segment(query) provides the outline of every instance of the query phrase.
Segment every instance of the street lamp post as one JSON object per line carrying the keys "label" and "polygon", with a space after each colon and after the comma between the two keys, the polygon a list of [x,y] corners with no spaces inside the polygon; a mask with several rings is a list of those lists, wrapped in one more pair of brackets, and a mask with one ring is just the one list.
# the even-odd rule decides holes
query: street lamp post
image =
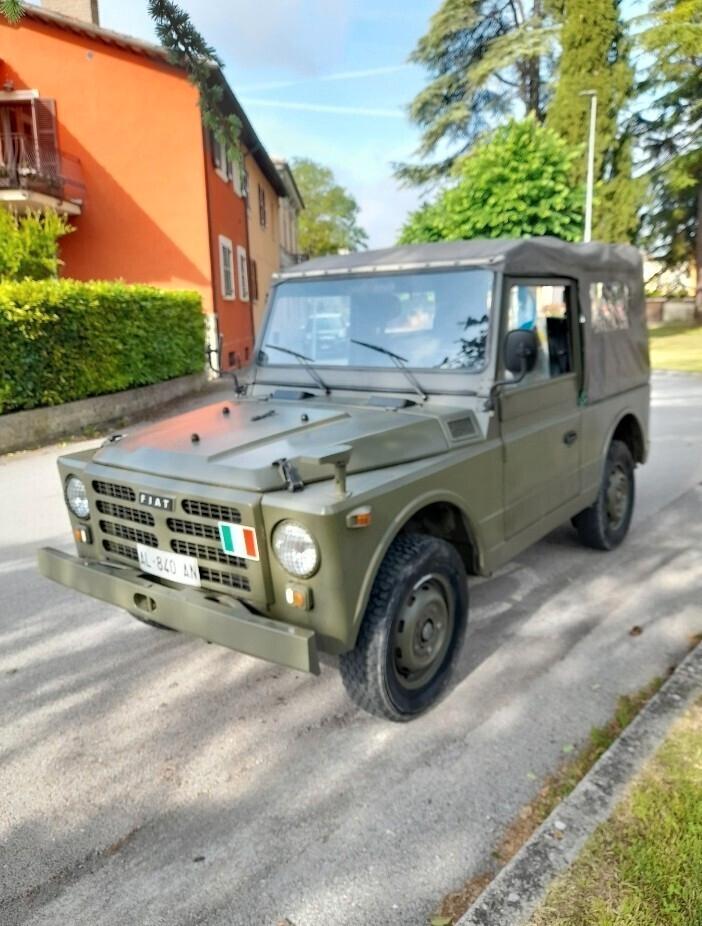
{"label": "street lamp post", "polygon": [[581,91],[580,96],[586,96],[590,98],[590,112],[587,163],[586,197],[585,204],[585,222],[583,238],[584,242],[590,242],[592,238],[592,222],[594,178],[595,142],[596,136],[597,92],[593,90]]}

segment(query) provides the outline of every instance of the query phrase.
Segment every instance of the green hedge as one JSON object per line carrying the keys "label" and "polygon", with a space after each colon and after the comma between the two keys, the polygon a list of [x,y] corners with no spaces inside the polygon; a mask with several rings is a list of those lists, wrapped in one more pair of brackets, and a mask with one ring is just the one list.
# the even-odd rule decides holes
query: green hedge
{"label": "green hedge", "polygon": [[195,292],[161,290],[146,286],[109,282],[81,282],[70,280],[26,281],[22,282],[0,281],[0,413],[57,404],[150,384],[204,370],[205,327],[200,298]]}

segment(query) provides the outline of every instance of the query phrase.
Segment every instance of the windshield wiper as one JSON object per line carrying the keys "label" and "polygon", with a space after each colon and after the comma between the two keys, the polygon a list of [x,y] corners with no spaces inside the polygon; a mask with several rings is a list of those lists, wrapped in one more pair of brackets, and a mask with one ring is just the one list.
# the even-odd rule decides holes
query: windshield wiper
{"label": "windshield wiper", "polygon": [[366,342],[350,338],[350,342],[389,356],[397,368],[401,371],[412,386],[414,391],[425,401],[429,398],[424,391],[416,378],[406,366],[408,362],[407,359],[382,346],[376,345]]}
{"label": "windshield wiper", "polygon": [[295,357],[298,361],[308,372],[317,385],[324,391],[326,395],[330,395],[331,391],[313,365],[312,359],[296,351],[286,348],[271,344],[265,344],[264,346]]}

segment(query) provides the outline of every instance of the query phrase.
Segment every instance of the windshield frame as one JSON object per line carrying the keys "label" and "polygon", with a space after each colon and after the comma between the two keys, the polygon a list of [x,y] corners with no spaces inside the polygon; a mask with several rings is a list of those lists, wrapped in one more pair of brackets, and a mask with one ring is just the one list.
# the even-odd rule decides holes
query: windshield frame
{"label": "windshield frame", "polygon": [[[291,363],[259,362],[259,351],[270,356],[265,346],[272,315],[272,308],[277,288],[284,283],[313,282],[321,277],[326,281],[357,279],[372,279],[443,273],[463,273],[482,270],[491,274],[491,303],[488,319],[484,362],[480,368],[431,368],[406,365],[405,369],[415,375],[428,395],[452,394],[457,395],[470,395],[475,393],[475,389],[436,388],[445,376],[455,381],[457,377],[469,377],[474,382],[494,366],[493,346],[499,324],[499,308],[501,269],[486,261],[465,266],[425,267],[411,267],[388,270],[381,269],[350,273],[342,271],[325,273],[321,276],[282,276],[273,282],[268,298],[264,322],[256,337],[254,348],[255,383],[260,385],[305,387],[303,382],[273,381],[278,373],[292,369],[299,373],[299,365],[295,360]],[[409,392],[407,380],[396,367],[368,364],[340,365],[313,360],[311,365],[325,372],[324,378],[331,388],[342,391],[366,391]],[[371,372],[381,378],[390,377],[392,383],[397,382],[399,386],[386,387],[369,383],[362,385],[338,381],[334,374],[340,374],[339,380],[347,379],[346,374]],[[434,389],[423,384],[424,377],[434,385]],[[274,371],[274,376],[270,380],[267,373]],[[374,353],[368,350],[369,358]],[[312,385],[307,378],[307,386]]]}

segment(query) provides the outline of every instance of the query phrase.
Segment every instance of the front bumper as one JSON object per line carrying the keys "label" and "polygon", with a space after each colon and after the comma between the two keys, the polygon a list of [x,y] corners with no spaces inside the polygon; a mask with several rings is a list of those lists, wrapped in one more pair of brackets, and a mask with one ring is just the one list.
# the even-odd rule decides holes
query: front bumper
{"label": "front bumper", "polygon": [[319,674],[319,667],[315,632],[254,614],[233,598],[225,604],[208,599],[201,591],[187,588],[175,589],[150,580],[136,569],[84,560],[50,548],[41,548],[38,553],[38,569],[41,574],[64,585],[132,612],[140,613],[146,618],[173,629],[196,636],[246,654],[299,670]]}

